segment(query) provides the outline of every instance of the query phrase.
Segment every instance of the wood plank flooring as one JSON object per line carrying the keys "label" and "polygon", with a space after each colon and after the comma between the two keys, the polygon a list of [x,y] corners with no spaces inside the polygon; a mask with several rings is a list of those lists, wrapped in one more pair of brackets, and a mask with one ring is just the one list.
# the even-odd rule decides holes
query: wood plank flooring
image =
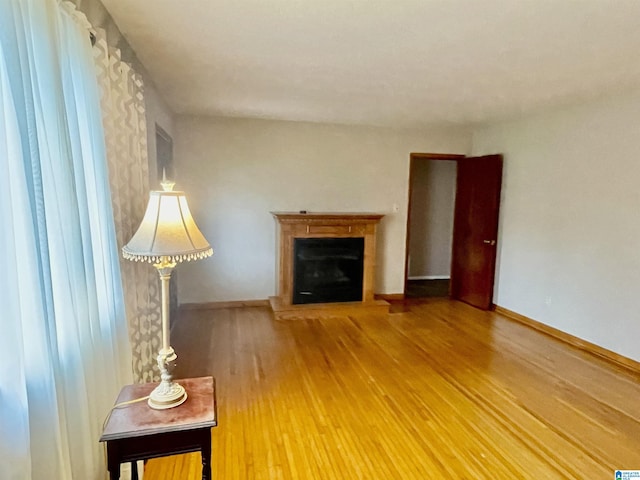
{"label": "wood plank flooring", "polygon": [[[444,299],[432,299],[388,315],[328,315],[311,319],[274,320],[268,307],[184,311],[171,340],[179,356],[176,374],[181,377],[212,375],[216,378],[219,426],[213,429],[212,479],[572,479],[613,479],[615,469],[640,469],[640,376],[611,364],[498,315]],[[145,468],[145,480],[200,479],[200,454],[189,454],[153,460]]]}

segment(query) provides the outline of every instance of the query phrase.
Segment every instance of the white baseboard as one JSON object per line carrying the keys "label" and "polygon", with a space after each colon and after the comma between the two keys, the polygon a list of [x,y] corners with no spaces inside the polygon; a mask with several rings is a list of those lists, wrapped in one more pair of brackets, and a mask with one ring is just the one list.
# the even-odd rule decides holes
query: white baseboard
{"label": "white baseboard", "polygon": [[445,280],[450,280],[450,276],[448,275],[425,275],[423,276],[410,276],[409,275],[408,280],[442,280],[447,279]]}

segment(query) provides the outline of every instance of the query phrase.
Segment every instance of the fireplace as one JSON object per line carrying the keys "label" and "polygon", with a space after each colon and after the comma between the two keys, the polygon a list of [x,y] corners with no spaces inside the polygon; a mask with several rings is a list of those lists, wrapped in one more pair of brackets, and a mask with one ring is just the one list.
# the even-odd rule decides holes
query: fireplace
{"label": "fireplace", "polygon": [[330,237],[326,238],[294,238],[293,267],[293,291],[292,304],[298,304],[339,302],[362,301],[363,268],[364,264],[364,237],[344,238],[337,238]]}
{"label": "fireplace", "polygon": [[376,227],[383,215],[372,213],[329,213],[271,212],[277,221],[277,246],[278,286],[277,295],[269,299],[277,318],[297,317],[301,310],[338,308],[365,307],[388,310],[388,303],[374,300],[374,291],[376,252]]}

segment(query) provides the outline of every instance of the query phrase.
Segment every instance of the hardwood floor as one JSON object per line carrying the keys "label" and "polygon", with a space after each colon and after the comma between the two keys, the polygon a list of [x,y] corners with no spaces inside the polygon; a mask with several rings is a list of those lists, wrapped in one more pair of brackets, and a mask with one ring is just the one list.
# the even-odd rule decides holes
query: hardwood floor
{"label": "hardwood floor", "polygon": [[[213,479],[611,479],[615,469],[640,469],[640,375],[603,361],[499,315],[443,299],[433,299],[389,315],[324,316],[320,318],[274,321],[267,307],[184,311],[173,335],[173,344],[179,356],[177,374],[182,377],[210,375],[216,376],[219,426],[213,429]],[[188,454],[149,461],[145,471],[145,480],[200,479],[200,454]]]}

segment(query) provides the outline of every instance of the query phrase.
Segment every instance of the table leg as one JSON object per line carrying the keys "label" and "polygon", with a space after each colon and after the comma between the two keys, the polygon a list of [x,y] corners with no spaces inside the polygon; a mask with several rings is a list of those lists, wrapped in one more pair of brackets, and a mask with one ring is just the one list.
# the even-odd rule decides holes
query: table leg
{"label": "table leg", "polygon": [[107,467],[109,472],[109,476],[110,480],[119,480],[120,476],[120,470],[119,451],[116,442],[111,442],[107,441]]}
{"label": "table leg", "polygon": [[203,433],[203,437],[201,441],[202,472],[202,480],[211,480],[211,432],[209,428]]}

